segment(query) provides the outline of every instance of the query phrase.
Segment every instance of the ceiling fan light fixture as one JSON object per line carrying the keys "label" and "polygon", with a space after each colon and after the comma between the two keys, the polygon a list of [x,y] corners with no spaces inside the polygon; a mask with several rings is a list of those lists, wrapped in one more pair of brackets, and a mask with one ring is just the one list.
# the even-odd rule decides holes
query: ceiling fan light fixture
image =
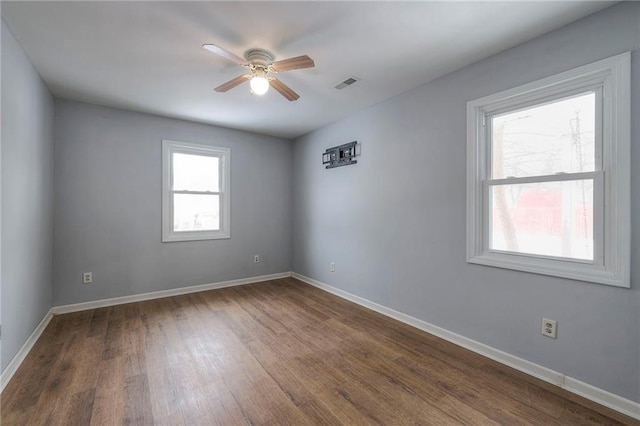
{"label": "ceiling fan light fixture", "polygon": [[289,101],[296,101],[300,96],[288,86],[278,79],[274,77],[268,77],[268,73],[281,73],[287,71],[306,68],[310,68],[315,66],[314,61],[306,55],[275,61],[272,54],[263,49],[251,49],[245,53],[245,60],[226,50],[218,46],[211,44],[204,44],[203,48],[240,65],[250,70],[249,74],[241,75],[218,86],[213,90],[223,93],[247,81],[250,83],[251,93],[261,96],[265,94],[271,86],[281,95]]}
{"label": "ceiling fan light fixture", "polygon": [[268,90],[270,85],[269,81],[266,77],[266,72],[260,70],[256,70],[250,80],[250,85],[252,93],[258,95],[264,95]]}

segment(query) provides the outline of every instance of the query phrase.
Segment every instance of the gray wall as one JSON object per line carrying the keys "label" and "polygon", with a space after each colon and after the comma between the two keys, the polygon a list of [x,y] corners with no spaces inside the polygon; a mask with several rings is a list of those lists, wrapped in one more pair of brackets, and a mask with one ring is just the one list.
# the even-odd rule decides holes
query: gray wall
{"label": "gray wall", "polygon": [[[283,272],[291,270],[292,222],[292,141],[178,120],[73,102],[55,100],[55,167],[54,306]],[[231,239],[161,243],[161,139],[231,147]],[[93,273],[93,284],[83,285],[80,274],[85,271]],[[253,264],[253,254],[262,255],[262,263]]]}
{"label": "gray wall", "polygon": [[[640,401],[640,264],[639,260],[640,202],[640,50],[632,53],[633,128],[632,133],[632,222],[634,239],[632,245],[632,290],[470,264],[465,262],[466,126],[466,102],[584,64],[640,47],[640,3],[627,3],[613,7],[377,105],[298,139],[294,147],[294,271],[571,376],[635,401]],[[326,171],[319,160],[325,148],[354,140],[362,142],[362,154],[356,165]],[[542,316],[558,320],[558,340],[553,340],[540,335]],[[336,262],[336,272],[329,273],[329,262]]]}
{"label": "gray wall", "polygon": [[1,26],[1,119],[1,229],[1,304],[2,332],[1,369],[5,368],[49,310],[52,300],[52,250],[53,228],[52,214],[53,206],[53,98],[3,20]]}

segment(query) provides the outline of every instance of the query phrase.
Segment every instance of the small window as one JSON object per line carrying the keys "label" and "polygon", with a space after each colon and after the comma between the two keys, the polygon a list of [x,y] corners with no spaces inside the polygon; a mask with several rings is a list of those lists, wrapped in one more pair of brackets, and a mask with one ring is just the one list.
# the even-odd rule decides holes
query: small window
{"label": "small window", "polygon": [[229,171],[230,149],[163,140],[163,242],[199,240],[229,238],[229,203]]}
{"label": "small window", "polygon": [[629,287],[630,249],[630,162],[630,143],[629,54],[624,54],[539,81],[477,100],[468,103],[468,214],[467,257],[469,262],[619,286]]}

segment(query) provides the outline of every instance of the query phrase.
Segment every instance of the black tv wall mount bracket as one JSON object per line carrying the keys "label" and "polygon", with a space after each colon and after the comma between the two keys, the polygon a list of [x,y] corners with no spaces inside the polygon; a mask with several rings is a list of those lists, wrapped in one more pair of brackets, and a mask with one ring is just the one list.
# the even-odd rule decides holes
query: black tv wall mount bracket
{"label": "black tv wall mount bracket", "polygon": [[326,149],[322,156],[323,165],[326,165],[325,169],[328,169],[342,166],[355,164],[358,162],[355,158],[357,155],[357,140],[349,143]]}

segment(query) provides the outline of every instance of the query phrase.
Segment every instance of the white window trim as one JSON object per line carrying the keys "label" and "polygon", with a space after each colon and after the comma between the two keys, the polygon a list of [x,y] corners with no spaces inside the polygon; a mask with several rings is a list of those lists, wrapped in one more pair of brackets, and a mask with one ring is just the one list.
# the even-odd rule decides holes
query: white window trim
{"label": "white window trim", "polygon": [[[203,145],[169,140],[162,140],[162,242],[191,241],[230,238],[230,148]],[[185,231],[173,232],[172,183],[172,174],[171,159],[173,153],[179,153],[214,156],[219,158],[220,163],[220,230],[214,231],[209,230],[203,231]]]}
{"label": "white window trim", "polygon": [[[622,287],[630,288],[630,236],[631,232],[630,203],[630,52],[625,53],[527,84],[478,99],[467,103],[467,262]],[[485,202],[487,181],[489,177],[489,142],[485,129],[488,116],[498,111],[536,103],[574,91],[593,86],[603,86],[602,171],[599,178],[603,191],[603,230],[594,232],[594,239],[601,235],[600,241],[594,241],[601,246],[603,261],[585,262],[512,253],[489,251],[487,238],[484,233],[488,226],[488,207]],[[599,208],[594,201],[594,209]]]}

